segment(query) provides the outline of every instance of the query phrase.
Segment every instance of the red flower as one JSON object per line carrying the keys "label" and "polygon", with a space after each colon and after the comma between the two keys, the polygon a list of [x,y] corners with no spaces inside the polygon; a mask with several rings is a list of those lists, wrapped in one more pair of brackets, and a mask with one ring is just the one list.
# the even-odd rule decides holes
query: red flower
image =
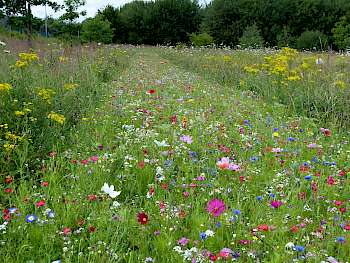
{"label": "red flower", "polygon": [[6,188],[4,191],[4,192],[9,194],[13,192],[13,189],[11,188]]}
{"label": "red flower", "polygon": [[46,181],[45,181],[41,183],[41,186],[46,187],[50,184]]}
{"label": "red flower", "polygon": [[296,226],[292,226],[290,230],[292,231],[290,232],[297,233],[299,230],[300,229]]}
{"label": "red flower", "polygon": [[151,89],[147,91],[147,94],[153,94],[157,91],[153,90],[155,89]]}
{"label": "red flower", "polygon": [[88,200],[91,201],[95,201],[97,198],[97,196],[92,194],[90,195],[88,195]]}
{"label": "red flower", "polygon": [[267,232],[269,230],[269,226],[266,224],[261,224],[263,225],[259,225],[258,228],[259,231]]}
{"label": "red flower", "polygon": [[342,201],[338,200],[337,201],[336,199],[335,204],[337,207],[342,205],[344,203]]}
{"label": "red flower", "polygon": [[44,201],[46,200],[40,200],[40,201],[36,203],[36,207],[40,207],[44,206],[46,202]]}
{"label": "red flower", "polygon": [[137,218],[137,219],[140,224],[145,225],[148,223],[148,215],[146,213],[142,212],[140,213],[138,213]]}
{"label": "red flower", "polygon": [[345,230],[350,231],[350,225],[345,225],[344,228]]}

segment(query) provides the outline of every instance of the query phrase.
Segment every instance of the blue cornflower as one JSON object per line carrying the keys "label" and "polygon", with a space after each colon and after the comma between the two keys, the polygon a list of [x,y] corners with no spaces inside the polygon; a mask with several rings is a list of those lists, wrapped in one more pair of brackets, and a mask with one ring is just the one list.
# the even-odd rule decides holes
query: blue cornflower
{"label": "blue cornflower", "polygon": [[263,199],[263,197],[261,196],[257,196],[257,200],[260,201],[264,200]]}
{"label": "blue cornflower", "polygon": [[291,137],[289,137],[288,140],[290,142],[294,142],[295,140],[295,138]]}
{"label": "blue cornflower", "polygon": [[269,195],[271,198],[275,198],[275,194],[271,193],[269,193]]}
{"label": "blue cornflower", "polygon": [[260,158],[256,156],[254,156],[250,158],[250,161],[254,162],[258,160]]}
{"label": "blue cornflower", "polygon": [[49,212],[48,210],[47,217],[50,218],[54,218],[55,216],[55,211],[54,213],[51,209]]}
{"label": "blue cornflower", "polygon": [[312,176],[310,175],[308,175],[303,178],[306,180],[311,180],[312,178]]}
{"label": "blue cornflower", "polygon": [[26,217],[26,221],[27,223],[31,223],[37,220],[37,216],[33,214],[28,215]]}
{"label": "blue cornflower", "polygon": [[13,207],[14,208],[9,208],[8,210],[10,214],[14,214],[17,210],[17,208]]}
{"label": "blue cornflower", "polygon": [[345,243],[346,241],[345,237],[341,236],[336,238],[336,242],[341,243]]}
{"label": "blue cornflower", "polygon": [[296,250],[298,252],[304,252],[305,251],[305,247],[300,245],[296,245],[294,246],[294,250]]}
{"label": "blue cornflower", "polygon": [[220,228],[222,226],[221,222],[217,222],[216,225],[217,228]]}
{"label": "blue cornflower", "polygon": [[233,210],[233,213],[236,215],[240,215],[241,213],[241,211],[237,209]]}
{"label": "blue cornflower", "polygon": [[275,128],[273,129],[275,133],[277,131],[280,129],[278,128]]}
{"label": "blue cornflower", "polygon": [[200,239],[203,240],[207,239],[207,236],[205,232],[201,232],[200,235]]}

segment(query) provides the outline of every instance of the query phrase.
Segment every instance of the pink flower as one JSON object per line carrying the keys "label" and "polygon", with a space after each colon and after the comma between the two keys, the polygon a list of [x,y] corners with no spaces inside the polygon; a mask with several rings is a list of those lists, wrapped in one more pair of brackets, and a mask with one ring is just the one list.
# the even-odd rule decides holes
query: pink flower
{"label": "pink flower", "polygon": [[273,148],[272,147],[271,152],[276,153],[280,153],[284,150],[283,149],[279,148]]}
{"label": "pink flower", "polygon": [[96,163],[98,161],[99,157],[97,156],[94,156],[90,157],[90,160],[94,163]]}
{"label": "pink flower", "polygon": [[178,244],[182,246],[186,246],[188,243],[189,241],[190,240],[184,237],[183,237],[177,241]]}
{"label": "pink flower", "polygon": [[71,233],[71,229],[66,227],[63,229],[63,234],[66,236]]}
{"label": "pink flower", "polygon": [[40,207],[44,206],[46,202],[44,201],[46,200],[40,200],[40,201],[36,203],[36,207]]}
{"label": "pink flower", "polygon": [[221,215],[224,212],[225,208],[225,204],[222,200],[216,199],[212,199],[214,200],[209,201],[207,205],[207,210],[212,216],[217,217]]}
{"label": "pink flower", "polygon": [[227,248],[223,248],[219,253],[219,257],[227,259],[228,258],[233,254],[233,251],[231,249]]}
{"label": "pink flower", "polygon": [[217,163],[217,166],[221,169],[223,170],[228,169],[230,165],[229,158],[225,157],[221,158]]}
{"label": "pink flower", "polygon": [[276,208],[278,208],[283,205],[283,202],[281,201],[274,200],[270,202],[271,207]]}
{"label": "pink flower", "polygon": [[232,163],[231,163],[229,158],[228,157],[225,157],[221,158],[217,163],[217,167],[218,165],[219,169],[223,170],[240,171],[241,169],[239,165]]}

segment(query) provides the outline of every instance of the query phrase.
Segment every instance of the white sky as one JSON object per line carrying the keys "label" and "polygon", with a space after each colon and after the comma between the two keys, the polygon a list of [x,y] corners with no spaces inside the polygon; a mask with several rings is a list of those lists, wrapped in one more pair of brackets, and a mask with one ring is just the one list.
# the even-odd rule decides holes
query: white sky
{"label": "white sky", "polygon": [[[78,19],[80,20],[84,20],[83,19],[88,17],[92,17],[96,14],[98,10],[103,8],[108,5],[111,5],[117,7],[124,5],[124,4],[133,1],[131,0],[86,0],[86,5],[81,8],[80,10],[86,10],[87,12],[87,16],[83,18]],[[39,6],[36,7],[35,8],[34,6],[32,11],[34,16],[42,18],[45,18],[45,7]],[[60,11],[55,13],[52,9],[48,7],[47,12],[48,16],[51,16],[55,18],[59,17],[64,12]],[[200,0],[199,2],[201,3],[210,2],[210,0]],[[63,0],[57,0],[55,1],[59,4],[63,4]]]}

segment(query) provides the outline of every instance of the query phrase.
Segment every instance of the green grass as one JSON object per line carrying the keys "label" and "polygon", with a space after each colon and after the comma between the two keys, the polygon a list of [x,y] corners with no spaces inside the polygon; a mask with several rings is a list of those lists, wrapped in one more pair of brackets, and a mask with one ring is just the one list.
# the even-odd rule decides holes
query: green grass
{"label": "green grass", "polygon": [[[49,53],[23,70],[9,68],[17,60],[12,56],[0,55],[3,69],[0,83],[10,83],[13,89],[1,97],[1,124],[7,123],[9,131],[21,136],[24,132],[26,136],[12,151],[5,152],[3,148],[6,138],[3,130],[0,144],[2,156],[0,206],[3,211],[2,229],[0,233],[0,257],[3,262],[50,262],[60,259],[64,262],[148,262],[190,262],[194,258],[199,262],[210,262],[224,247],[233,250],[226,261],[236,258],[237,262],[321,262],[333,257],[344,263],[349,257],[349,212],[343,209],[349,208],[350,146],[345,128],[322,132],[318,121],[292,112],[290,107],[239,88],[238,84],[225,83],[218,79],[220,73],[216,64],[200,64],[199,52],[192,55],[178,51],[152,48],[102,47],[93,51],[87,48],[80,52],[72,52],[67,62],[59,62],[60,51],[48,60]],[[33,114],[40,124],[24,122],[23,117],[14,117],[13,99],[19,106],[24,101],[33,101]],[[219,199],[225,202],[225,211],[217,218],[207,212],[207,203],[213,199]],[[50,105],[35,95],[36,86],[50,88],[56,92]],[[231,162],[240,166],[240,171],[223,170],[216,164],[222,157],[231,157]],[[114,186],[121,194],[114,199],[101,191],[104,182]],[[65,115],[64,125],[48,119],[47,114],[52,111]],[[242,53],[248,64],[260,63],[260,55]],[[62,88],[65,83],[79,83],[72,95]],[[216,73],[193,69],[192,64],[216,68]],[[148,215],[147,224],[139,224],[137,216],[141,211]],[[26,222],[26,215],[35,214],[38,219],[31,223]],[[251,79],[258,87],[261,83],[257,76],[244,76]],[[177,242],[184,236],[189,243],[181,247]],[[189,144],[180,139],[186,134],[194,141]],[[273,200],[283,202],[279,208],[270,207]],[[209,230],[215,233],[203,239],[203,233]],[[9,208],[17,208],[8,220]],[[49,209],[54,212],[54,218],[47,217]],[[4,182],[6,177],[14,178],[12,183]],[[36,206],[40,200],[45,200],[44,206]],[[34,171],[25,171],[26,163]],[[294,244],[290,249],[284,247],[290,242]],[[13,193],[4,193],[7,188],[13,189]],[[301,245],[305,251],[295,251]],[[340,242],[339,237],[345,238],[346,242]],[[226,69],[225,63],[220,66],[222,70]]]}

